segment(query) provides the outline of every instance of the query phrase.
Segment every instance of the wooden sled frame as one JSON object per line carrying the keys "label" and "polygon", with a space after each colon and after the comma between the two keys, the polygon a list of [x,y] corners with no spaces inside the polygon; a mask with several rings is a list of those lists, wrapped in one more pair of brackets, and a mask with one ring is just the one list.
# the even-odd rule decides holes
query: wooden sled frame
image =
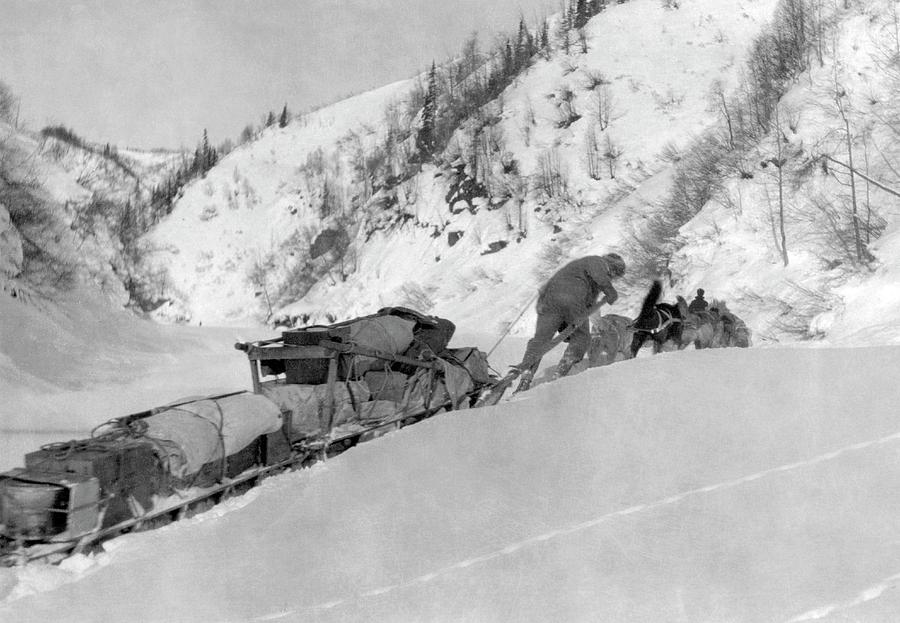
{"label": "wooden sled frame", "polygon": [[[17,540],[11,549],[0,552],[0,566],[24,564],[30,561],[44,559],[55,563],[74,553],[90,551],[106,540],[122,534],[157,527],[204,510],[228,497],[240,495],[266,477],[280,472],[310,465],[320,460],[337,455],[358,444],[456,407],[449,401],[426,405],[412,412],[400,412],[383,420],[370,422],[351,431],[333,427],[335,412],[334,389],[338,381],[338,361],[342,355],[359,355],[430,370],[436,372],[443,369],[436,363],[326,339],[314,345],[285,345],[282,338],[236,343],[235,348],[246,353],[250,364],[253,393],[260,395],[262,388],[261,362],[267,361],[328,358],[326,407],[320,435],[292,441],[289,434],[290,420],[282,429],[270,436],[285,435],[290,454],[267,465],[258,465],[209,487],[204,487],[201,492],[177,503],[149,511],[138,516],[107,527],[101,527],[100,523],[76,537],[38,543],[26,548],[25,541]],[[181,404],[176,403],[117,418],[121,423],[129,423]],[[242,393],[237,391],[210,398],[220,398]]]}
{"label": "wooden sled frame", "polygon": [[262,374],[260,369],[262,361],[278,361],[312,359],[328,359],[326,406],[324,410],[325,421],[320,423],[323,432],[328,435],[332,430],[335,413],[334,396],[334,389],[338,379],[338,360],[343,355],[357,355],[376,358],[394,363],[401,363],[435,371],[441,368],[435,363],[394,354],[353,344],[338,342],[325,338],[315,345],[285,345],[282,338],[235,344],[235,348],[246,353],[250,364],[253,393],[258,394],[262,392]]}

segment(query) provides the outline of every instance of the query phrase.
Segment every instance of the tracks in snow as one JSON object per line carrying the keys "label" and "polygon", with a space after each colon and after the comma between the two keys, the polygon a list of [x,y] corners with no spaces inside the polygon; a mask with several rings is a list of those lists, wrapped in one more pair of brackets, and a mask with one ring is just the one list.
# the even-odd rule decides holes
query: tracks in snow
{"label": "tracks in snow", "polygon": [[[509,555],[529,546],[586,530],[619,518],[676,504],[686,499],[705,494],[730,489],[771,476],[828,462],[844,455],[900,441],[900,432],[876,439],[852,444],[833,451],[738,478],[693,489],[645,504],[636,505],[601,515],[593,519],[550,531],[512,543],[488,553],[466,559],[400,583],[386,585],[361,592],[343,599],[338,599],[292,610],[284,610],[257,617],[253,621],[268,621],[277,620],[299,612],[313,612],[333,609],[359,600],[378,596],[427,583],[453,572]],[[791,619],[786,623],[801,623],[822,618],[836,611],[842,610],[876,598],[892,583],[900,579],[900,573],[885,579],[876,586],[864,590],[855,598],[847,602],[828,605],[806,612]]]}

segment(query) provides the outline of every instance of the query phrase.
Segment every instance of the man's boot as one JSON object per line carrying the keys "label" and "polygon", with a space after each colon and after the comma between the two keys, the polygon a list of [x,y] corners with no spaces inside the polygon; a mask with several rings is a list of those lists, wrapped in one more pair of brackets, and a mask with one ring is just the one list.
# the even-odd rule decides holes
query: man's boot
{"label": "man's boot", "polygon": [[523,370],[519,377],[519,382],[514,392],[512,393],[517,393],[528,390],[532,384],[537,365],[534,365]]}
{"label": "man's boot", "polygon": [[553,376],[553,380],[563,377],[567,375],[570,370],[577,362],[574,358],[566,355],[564,355],[557,366],[556,370]]}

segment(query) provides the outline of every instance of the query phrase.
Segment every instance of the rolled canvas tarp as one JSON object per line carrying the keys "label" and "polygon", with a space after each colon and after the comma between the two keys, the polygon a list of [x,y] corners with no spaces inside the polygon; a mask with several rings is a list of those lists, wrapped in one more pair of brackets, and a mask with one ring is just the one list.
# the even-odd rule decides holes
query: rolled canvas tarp
{"label": "rolled canvas tarp", "polygon": [[143,420],[147,425],[146,437],[159,442],[156,446],[171,473],[180,478],[185,478],[197,472],[205,464],[235,453],[245,448],[259,436],[277,431],[282,427],[281,411],[272,401],[263,396],[250,393],[243,393],[216,399],[204,398],[166,409]]}

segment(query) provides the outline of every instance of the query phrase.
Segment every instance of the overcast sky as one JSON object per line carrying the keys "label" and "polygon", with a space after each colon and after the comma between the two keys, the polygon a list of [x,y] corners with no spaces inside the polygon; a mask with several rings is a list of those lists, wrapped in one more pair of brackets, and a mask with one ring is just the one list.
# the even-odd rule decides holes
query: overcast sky
{"label": "overcast sky", "polygon": [[488,43],[496,31],[514,31],[521,13],[530,22],[558,8],[557,0],[94,0],[65,2],[50,0],[0,0],[0,77],[21,99],[20,119],[36,130],[50,123],[64,124],[90,140],[111,142],[120,146],[159,147],[193,146],[206,127],[214,141],[237,137],[247,122],[258,122],[267,110],[299,110],[410,76],[457,51],[464,38],[476,29]]}

